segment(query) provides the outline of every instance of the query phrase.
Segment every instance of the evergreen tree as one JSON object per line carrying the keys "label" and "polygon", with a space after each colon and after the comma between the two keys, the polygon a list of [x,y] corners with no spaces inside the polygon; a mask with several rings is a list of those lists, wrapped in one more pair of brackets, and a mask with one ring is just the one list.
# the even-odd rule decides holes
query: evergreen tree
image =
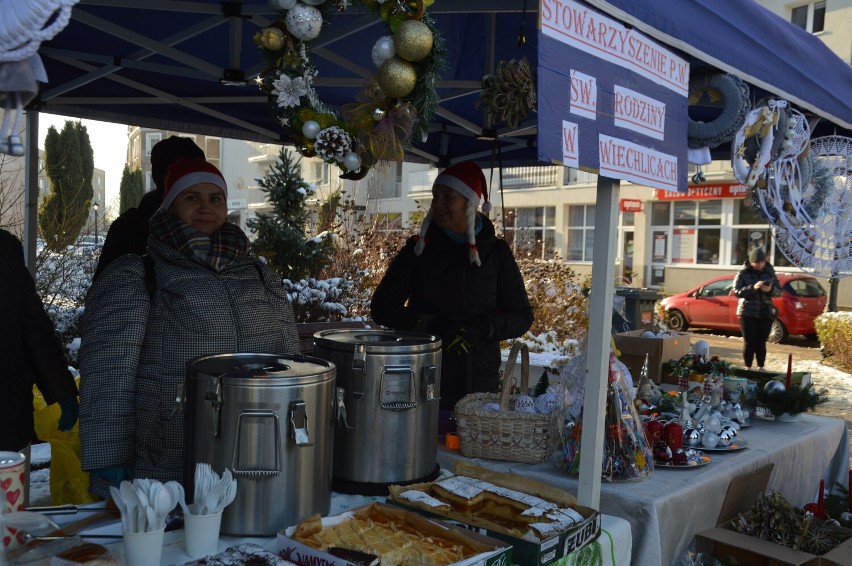
{"label": "evergreen tree", "polygon": [[120,185],[120,194],[119,215],[129,209],[138,206],[144,193],[144,188],[141,168],[131,171],[125,164]]}
{"label": "evergreen tree", "polygon": [[282,148],[279,158],[264,178],[258,180],[260,188],[267,195],[267,199],[274,209],[268,213],[258,213],[256,218],[247,222],[247,227],[257,235],[252,245],[252,252],[267,259],[271,267],[286,279],[297,281],[319,272],[328,256],[330,241],[324,238],[306,238],[305,228],[310,215],[306,205],[306,198],[315,191],[300,175],[300,158],[286,148]]}
{"label": "evergreen tree", "polygon": [[50,180],[50,192],[41,203],[38,216],[41,235],[49,250],[58,251],[75,242],[87,221],[93,195],[92,179],[94,166],[93,159],[93,151],[86,128],[80,121],[66,121],[61,133],[53,127],[49,128],[45,141],[45,156],[46,172]]}

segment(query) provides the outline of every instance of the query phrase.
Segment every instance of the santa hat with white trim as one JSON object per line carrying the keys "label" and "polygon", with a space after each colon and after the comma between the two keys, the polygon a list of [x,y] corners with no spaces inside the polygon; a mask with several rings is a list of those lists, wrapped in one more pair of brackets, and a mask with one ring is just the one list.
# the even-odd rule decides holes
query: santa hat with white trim
{"label": "santa hat with white trim", "polygon": [[[434,181],[434,185],[444,185],[456,191],[468,200],[467,209],[467,230],[469,255],[472,264],[481,265],[475,238],[475,226],[476,210],[481,199],[485,199],[481,209],[486,213],[491,210],[491,204],[488,199],[487,182],[482,169],[475,163],[471,161],[466,161],[451,166],[439,174]],[[421,226],[418,240],[415,246],[415,254],[419,256],[425,247],[426,243],[425,237],[432,220],[433,214],[430,208]]]}
{"label": "santa hat with white trim", "polygon": [[204,183],[212,183],[221,189],[227,199],[227,187],[224,177],[217,167],[202,158],[179,158],[168,168],[165,179],[165,192],[161,208],[168,209],[171,204],[180,193],[194,185]]}

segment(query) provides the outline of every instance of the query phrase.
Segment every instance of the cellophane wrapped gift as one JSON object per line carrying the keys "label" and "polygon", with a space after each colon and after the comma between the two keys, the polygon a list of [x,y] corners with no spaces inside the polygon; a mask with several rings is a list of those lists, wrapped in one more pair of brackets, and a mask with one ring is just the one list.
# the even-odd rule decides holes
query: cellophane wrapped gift
{"label": "cellophane wrapped gift", "polygon": [[[644,434],[643,427],[633,402],[633,397],[617,358],[611,352],[610,357],[606,399],[604,450],[602,466],[602,478],[610,482],[625,481],[643,481],[653,473],[653,462],[651,449]],[[556,466],[571,474],[579,473],[581,448],[583,400],[586,371],[586,360],[584,355],[581,359],[575,359],[564,367],[558,394],[557,418],[561,419],[558,438],[560,443],[556,450]]]}

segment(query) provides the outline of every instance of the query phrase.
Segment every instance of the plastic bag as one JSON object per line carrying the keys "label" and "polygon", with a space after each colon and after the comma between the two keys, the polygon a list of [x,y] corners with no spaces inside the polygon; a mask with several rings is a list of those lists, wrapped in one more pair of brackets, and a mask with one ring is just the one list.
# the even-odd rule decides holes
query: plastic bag
{"label": "plastic bag", "polygon": [[[84,504],[98,501],[98,497],[88,492],[89,478],[88,473],[82,471],[78,422],[71,431],[64,432],[58,431],[58,423],[61,412],[58,402],[48,406],[38,388],[33,386],[35,431],[39,439],[51,443],[50,486],[51,497],[53,505]],[[79,376],[76,380],[79,388]]]}
{"label": "plastic bag", "polygon": [[[653,470],[652,452],[644,433],[643,427],[635,408],[630,390],[615,356],[611,353],[607,389],[602,477],[608,481],[641,481],[649,478]],[[586,372],[585,357],[573,366],[566,366],[558,396],[560,402],[558,406],[561,422],[558,427],[560,445],[557,451],[556,466],[572,474],[578,473],[581,453],[580,441],[582,436],[582,397],[577,404],[576,395],[581,388],[580,381]]]}

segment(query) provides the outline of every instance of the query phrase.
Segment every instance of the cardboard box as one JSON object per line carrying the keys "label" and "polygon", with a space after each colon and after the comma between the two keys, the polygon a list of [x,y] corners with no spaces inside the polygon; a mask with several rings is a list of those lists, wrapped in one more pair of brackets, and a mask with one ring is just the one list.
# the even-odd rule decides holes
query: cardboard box
{"label": "cardboard box", "polygon": [[825,555],[818,556],[737,532],[732,527],[732,522],[740,513],[747,514],[754,502],[766,489],[774,464],[770,463],[763,467],[733,479],[730,484],[718,518],[718,527],[698,533],[695,537],[695,551],[710,554],[719,558],[726,557],[730,562],[755,566],[837,566],[852,565],[852,538],[846,541]]}
{"label": "cardboard box", "polygon": [[[514,563],[512,557],[512,547],[504,542],[459,527],[428,519],[419,514],[381,503],[374,503],[340,515],[322,519],[323,526],[332,525],[351,519],[355,514],[369,518],[378,514],[384,521],[391,520],[402,529],[407,529],[424,535],[449,540],[473,549],[478,553],[450,566],[501,566]],[[350,562],[301,543],[290,538],[296,527],[292,526],[279,532],[277,536],[277,551],[287,559],[298,564],[321,564],[325,566],[357,566]]]}
{"label": "cardboard box", "polygon": [[514,563],[529,566],[543,566],[555,563],[564,557],[594,541],[600,533],[601,525],[600,512],[571,502],[572,497],[563,490],[520,476],[495,472],[461,461],[456,464],[456,474],[482,479],[491,483],[533,495],[565,507],[572,507],[585,517],[584,521],[560,533],[538,540],[529,535],[523,538],[511,534],[507,528],[499,524],[483,519],[453,511],[447,512],[428,511],[393,498],[395,493],[409,489],[428,489],[429,483],[400,486],[390,486],[389,503],[427,516],[440,518],[444,522],[457,525],[505,542],[513,546]]}
{"label": "cardboard box", "polygon": [[675,336],[648,338],[642,338],[641,335],[648,330],[636,330],[613,335],[616,347],[621,353],[620,360],[629,368],[635,385],[638,381],[647,353],[648,357],[649,377],[657,384],[663,382],[663,364],[672,359],[678,359],[690,352],[690,345],[689,334],[683,333]]}

